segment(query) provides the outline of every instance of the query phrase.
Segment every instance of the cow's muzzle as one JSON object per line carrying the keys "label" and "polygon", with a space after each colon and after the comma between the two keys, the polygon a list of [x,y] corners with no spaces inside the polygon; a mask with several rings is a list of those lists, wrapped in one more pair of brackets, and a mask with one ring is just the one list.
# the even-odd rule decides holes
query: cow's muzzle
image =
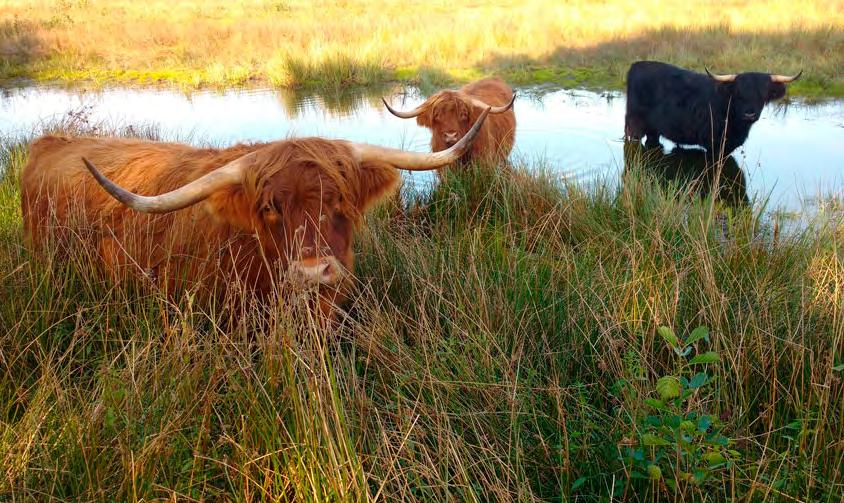
{"label": "cow's muzzle", "polygon": [[747,121],[755,121],[759,118],[759,114],[757,113],[752,112],[748,113],[744,113],[744,120]]}
{"label": "cow's muzzle", "polygon": [[292,280],[301,285],[307,287],[324,286],[333,286],[341,283],[347,274],[345,267],[342,265],[338,259],[332,256],[303,259],[291,263],[289,267],[289,272]]}
{"label": "cow's muzzle", "polygon": [[449,147],[453,146],[460,139],[457,132],[448,132],[443,134],[443,140],[446,146]]}

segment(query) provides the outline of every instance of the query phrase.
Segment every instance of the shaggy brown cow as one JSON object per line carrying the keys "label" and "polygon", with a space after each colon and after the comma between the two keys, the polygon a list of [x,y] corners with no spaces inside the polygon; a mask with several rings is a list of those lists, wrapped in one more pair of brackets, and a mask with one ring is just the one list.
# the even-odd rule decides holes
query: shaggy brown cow
{"label": "shaggy brown cow", "polygon": [[[365,210],[390,193],[401,179],[396,169],[431,170],[454,161],[469,148],[487,116],[488,109],[460,141],[448,150],[437,154],[409,152],[347,141],[306,138],[224,148],[198,148],[181,144],[124,139],[41,137],[32,143],[29,160],[22,173],[22,208],[25,231],[37,249],[44,249],[57,237],[88,235],[107,271],[114,272],[127,268],[146,274],[171,293],[194,287],[209,294],[216,285],[230,286],[237,282],[261,296],[271,292],[280,271],[320,293],[320,310],[326,315],[342,297],[353,264],[352,235]],[[127,191],[161,195],[146,197]]]}
{"label": "shaggy brown cow", "polygon": [[482,128],[479,137],[474,143],[471,150],[464,155],[460,160],[481,159],[499,164],[505,162],[514,145],[516,121],[512,107],[516,96],[513,91],[501,78],[494,77],[484,79],[468,84],[457,90],[443,90],[430,97],[422,104],[412,111],[402,112],[395,110],[382,98],[387,109],[394,115],[401,118],[416,118],[417,124],[428,128],[432,131],[431,149],[435,152],[444,150],[455,144],[487,107],[492,107],[490,111],[491,115]]}

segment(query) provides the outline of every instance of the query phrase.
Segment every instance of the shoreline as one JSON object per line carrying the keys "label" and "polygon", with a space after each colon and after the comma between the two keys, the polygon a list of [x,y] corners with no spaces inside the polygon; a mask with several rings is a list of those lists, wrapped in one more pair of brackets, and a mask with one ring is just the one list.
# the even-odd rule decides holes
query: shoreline
{"label": "shoreline", "polygon": [[[429,70],[396,70],[381,80],[362,83],[353,82],[337,85],[324,81],[315,81],[297,85],[280,85],[267,76],[259,74],[222,81],[205,78],[201,71],[133,71],[93,69],[87,72],[77,71],[72,73],[53,71],[37,72],[33,75],[16,74],[0,77],[0,91],[30,87],[54,87],[87,91],[115,88],[176,90],[188,93],[193,92],[265,89],[295,91],[314,94],[375,92],[391,86],[410,86],[418,88],[425,94],[431,94],[438,90],[458,87],[470,81],[493,75],[500,77],[515,88],[534,88],[549,92],[564,90],[583,90],[593,92],[625,93],[625,78],[588,68],[571,68],[556,66],[547,66],[528,70],[522,69],[513,71],[483,72],[472,70],[456,70],[447,74],[454,77],[445,78],[441,72],[433,83],[428,77]],[[825,85],[810,81],[798,81],[788,86],[788,97],[805,99],[809,103],[844,98],[844,82]]]}

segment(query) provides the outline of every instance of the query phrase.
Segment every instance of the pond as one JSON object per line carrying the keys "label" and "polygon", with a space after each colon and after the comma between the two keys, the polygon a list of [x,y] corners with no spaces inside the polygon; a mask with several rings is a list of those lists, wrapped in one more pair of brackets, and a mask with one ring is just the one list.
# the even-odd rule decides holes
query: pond
{"label": "pond", "polygon": [[[387,113],[379,99],[384,94],[396,108],[410,109],[425,100],[419,89],[405,87],[387,88],[375,92],[351,94],[310,94],[285,90],[258,89],[196,92],[186,94],[166,89],[134,89],[114,88],[92,91],[47,87],[23,87],[2,90],[0,105],[0,136],[24,136],[72,112],[90,122],[120,126],[157,124],[164,137],[222,145],[246,141],[264,141],[293,136],[318,136],[353,140],[426,152],[431,134],[412,120],[402,120]],[[840,197],[844,183],[844,100],[831,100],[813,104],[794,99],[767,106],[744,146],[733,155],[746,176],[749,196],[759,201],[768,199],[769,207],[794,212],[816,209],[820,201]],[[623,168],[623,137],[625,99],[623,93],[599,93],[577,90],[546,91],[541,88],[521,88],[514,107],[517,118],[516,146],[511,159],[532,166],[542,165],[583,184],[598,178],[614,180]],[[416,185],[433,182],[432,174],[404,174]]]}

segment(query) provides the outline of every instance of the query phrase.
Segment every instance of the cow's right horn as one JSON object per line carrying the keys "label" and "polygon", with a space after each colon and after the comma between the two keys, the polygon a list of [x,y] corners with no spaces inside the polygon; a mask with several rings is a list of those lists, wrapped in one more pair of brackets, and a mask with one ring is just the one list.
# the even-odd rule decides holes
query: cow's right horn
{"label": "cow's right horn", "polygon": [[490,114],[499,114],[505,112],[510,109],[513,105],[516,98],[516,93],[514,92],[512,96],[510,101],[505,105],[497,106],[492,106],[478,99],[470,98],[473,104],[483,108],[490,107]]}
{"label": "cow's right horn", "polygon": [[117,185],[106,177],[89,161],[83,157],[83,162],[100,185],[113,197],[125,205],[138,211],[149,213],[167,213],[188,207],[203,200],[219,189],[242,182],[244,170],[254,161],[256,154],[252,152],[232,161],[217,169],[175,190],[156,196],[144,196],[132,193]]}
{"label": "cow's right horn", "polygon": [[772,82],[779,83],[783,83],[783,84],[792,82],[798,79],[802,74],[802,69],[798,74],[791,76],[777,75],[773,74],[771,77]]}
{"label": "cow's right horn", "polygon": [[732,82],[736,79],[737,75],[735,74],[727,74],[723,75],[717,74],[712,74],[705,66],[705,70],[708,75],[715,80],[721,82]]}
{"label": "cow's right horn", "polygon": [[379,161],[388,163],[398,168],[413,171],[432,170],[449,164],[457,160],[471,146],[490,110],[487,106],[469,131],[455,144],[446,150],[430,153],[409,152],[402,150],[362,143],[348,142],[356,157],[359,162],[372,161]]}
{"label": "cow's right horn", "polygon": [[413,110],[407,112],[403,112],[393,109],[388,103],[385,98],[381,97],[382,101],[390,113],[398,117],[407,119],[416,117],[421,114],[424,110],[424,103]]}

